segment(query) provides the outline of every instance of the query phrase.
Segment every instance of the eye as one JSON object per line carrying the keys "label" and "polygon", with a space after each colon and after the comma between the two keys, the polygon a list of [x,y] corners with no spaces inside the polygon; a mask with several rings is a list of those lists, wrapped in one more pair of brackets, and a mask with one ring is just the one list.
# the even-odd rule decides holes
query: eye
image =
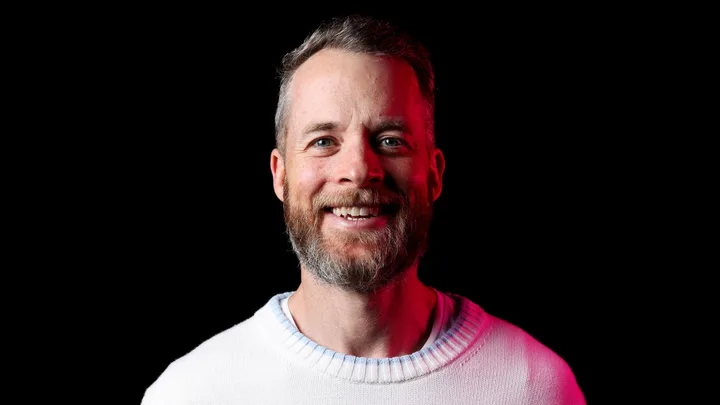
{"label": "eye", "polygon": [[380,142],[381,146],[390,147],[392,148],[397,147],[404,145],[404,142],[400,139],[392,137],[387,137],[389,138],[384,138],[380,140]]}
{"label": "eye", "polygon": [[327,147],[332,146],[332,140],[328,138],[321,138],[314,141],[313,144],[314,147],[322,148],[326,148]]}

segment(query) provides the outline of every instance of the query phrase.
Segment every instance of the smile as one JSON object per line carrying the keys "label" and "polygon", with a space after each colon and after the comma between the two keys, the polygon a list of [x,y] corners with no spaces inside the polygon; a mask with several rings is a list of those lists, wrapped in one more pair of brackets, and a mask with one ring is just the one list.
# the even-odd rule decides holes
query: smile
{"label": "smile", "polygon": [[386,206],[376,205],[365,205],[361,206],[328,207],[324,210],[327,223],[332,227],[338,227],[341,229],[357,231],[368,230],[374,230],[386,227],[389,220],[388,214]]}
{"label": "smile", "polygon": [[366,220],[378,216],[380,212],[380,206],[349,206],[347,207],[341,207],[331,208],[330,211],[335,215],[339,217],[345,218],[347,220]]}

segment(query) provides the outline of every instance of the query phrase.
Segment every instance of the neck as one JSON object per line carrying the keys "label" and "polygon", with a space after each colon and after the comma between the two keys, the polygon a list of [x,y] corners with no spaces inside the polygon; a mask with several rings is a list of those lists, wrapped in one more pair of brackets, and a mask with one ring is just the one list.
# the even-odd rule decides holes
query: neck
{"label": "neck", "polygon": [[365,293],[347,291],[334,286],[321,283],[305,270],[301,269],[301,284],[289,300],[288,304],[298,329],[309,338],[321,345],[337,352],[361,357],[382,358],[405,355],[420,350],[431,332],[433,313],[437,298],[435,292],[418,280],[416,266],[409,269],[394,282],[376,291]]}

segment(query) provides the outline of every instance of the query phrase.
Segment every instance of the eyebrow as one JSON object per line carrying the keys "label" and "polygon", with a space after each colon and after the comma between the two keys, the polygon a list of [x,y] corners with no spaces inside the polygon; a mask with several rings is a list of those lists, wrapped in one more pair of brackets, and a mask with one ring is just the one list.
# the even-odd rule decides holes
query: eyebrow
{"label": "eyebrow", "polygon": [[397,131],[403,133],[410,133],[410,128],[406,121],[402,119],[392,119],[388,120],[385,120],[379,123],[375,128],[371,128],[373,133],[379,133],[387,131]]}
{"label": "eyebrow", "polygon": [[301,134],[303,138],[308,135],[317,132],[321,132],[330,131],[336,129],[340,125],[336,122],[321,122],[317,123],[312,123],[305,127]]}

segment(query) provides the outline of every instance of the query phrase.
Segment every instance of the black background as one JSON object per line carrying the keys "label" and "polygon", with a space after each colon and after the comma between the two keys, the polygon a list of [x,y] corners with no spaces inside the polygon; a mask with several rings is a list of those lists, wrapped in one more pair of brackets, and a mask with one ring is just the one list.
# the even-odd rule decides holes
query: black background
{"label": "black background", "polygon": [[[432,54],[437,78],[437,141],[447,160],[443,193],[437,204],[429,251],[419,274],[427,284],[472,298],[486,310],[521,327],[567,359],[590,403],[600,393],[598,363],[611,316],[607,315],[608,298],[616,294],[616,283],[634,263],[623,259],[635,244],[633,224],[626,222],[635,180],[625,174],[634,139],[619,122],[628,114],[628,93],[617,94],[632,72],[623,62],[629,46],[617,47],[616,28],[601,10],[533,8],[429,8],[425,10],[345,9],[301,10],[251,11],[248,6],[229,9],[182,7],[106,10],[76,33],[82,44],[73,46],[86,62],[75,66],[83,83],[75,94],[83,99],[83,130],[93,133],[77,145],[91,151],[78,164],[73,183],[87,196],[74,207],[82,214],[82,267],[97,274],[93,292],[105,326],[98,329],[102,362],[130,367],[120,383],[135,403],[169,363],[213,335],[249,317],[273,295],[296,288],[300,273],[284,232],[281,204],[271,189],[270,152],[274,145],[273,122],[278,84],[276,70],[283,54],[295,47],[321,19],[349,12],[367,12],[394,19],[425,42]],[[93,304],[82,307],[91,320]]]}

